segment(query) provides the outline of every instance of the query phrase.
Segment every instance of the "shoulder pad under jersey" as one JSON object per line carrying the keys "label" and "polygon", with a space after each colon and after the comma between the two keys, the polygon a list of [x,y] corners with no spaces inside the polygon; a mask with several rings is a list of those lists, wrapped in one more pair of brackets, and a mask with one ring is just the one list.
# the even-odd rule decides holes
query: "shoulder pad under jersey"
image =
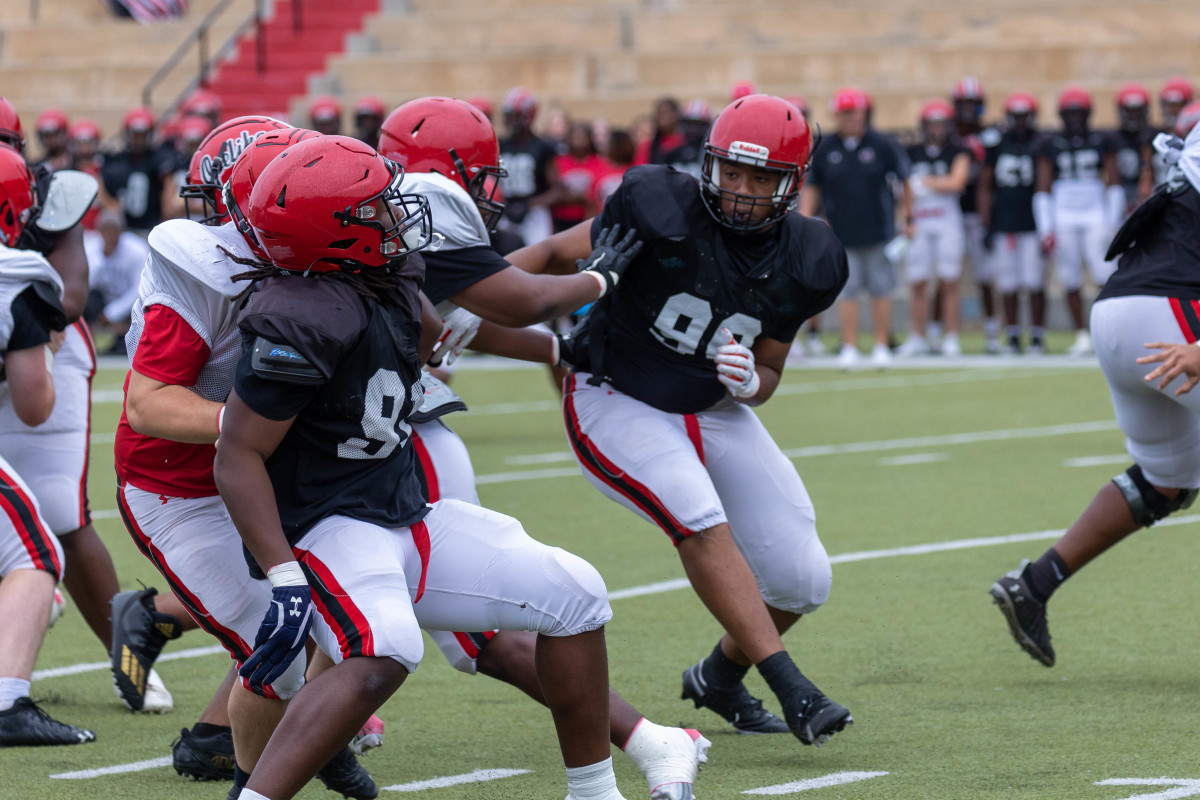
{"label": "shoulder pad under jersey", "polygon": [[419,424],[428,422],[455,411],[466,411],[467,407],[464,401],[446,384],[428,372],[422,372],[421,381],[423,392],[423,400],[421,404],[409,417],[410,422]]}
{"label": "shoulder pad under jersey", "polygon": [[254,257],[244,239],[231,222],[220,226],[206,226],[192,220],[176,219],[161,223],[150,232],[148,239],[151,250],[159,258],[153,259],[155,268],[173,269],[229,298],[239,295],[246,289],[246,284],[230,281],[231,275],[251,269],[232,261],[226,253],[249,259]]}
{"label": "shoulder pad under jersey", "polygon": [[437,173],[428,172],[424,173],[406,173],[402,185],[402,191],[415,193],[425,196],[429,203],[434,232],[444,237],[440,249],[453,250],[479,246],[490,246],[490,239],[481,214],[471,196],[455,182]]}
{"label": "shoulder pad under jersey", "polygon": [[60,299],[63,292],[63,281],[43,255],[30,250],[21,250],[0,246],[0,284],[11,285],[29,284],[39,281],[48,283],[53,287]]}

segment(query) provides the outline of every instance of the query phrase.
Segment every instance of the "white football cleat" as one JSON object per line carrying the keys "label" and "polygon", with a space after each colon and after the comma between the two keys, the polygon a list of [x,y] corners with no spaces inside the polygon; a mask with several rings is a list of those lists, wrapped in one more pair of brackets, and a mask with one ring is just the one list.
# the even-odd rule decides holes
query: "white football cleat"
{"label": "white football cleat", "polygon": [[646,776],[651,800],[694,800],[693,785],[697,775],[706,761],[711,742],[696,730],[660,726],[643,719],[635,729],[624,750]]}
{"label": "white football cleat", "polygon": [[1092,343],[1089,332],[1085,330],[1078,330],[1075,341],[1067,350],[1068,355],[1073,356],[1083,356],[1090,355],[1094,352]]}
{"label": "white football cleat", "polygon": [[873,347],[870,359],[871,365],[876,368],[882,369],[891,365],[893,360],[893,356],[891,351],[886,344],[878,343]]}
{"label": "white football cleat", "polygon": [[908,338],[897,348],[896,355],[902,357],[911,357],[931,354],[931,347],[924,337],[918,334],[910,334]]}
{"label": "white football cleat", "polygon": [[48,628],[53,627],[58,620],[63,616],[66,606],[66,600],[61,590],[56,587],[54,593],[49,615]]}
{"label": "white football cleat", "polygon": [[148,674],[144,705],[139,713],[167,713],[173,711],[173,697],[154,668]]}
{"label": "white football cleat", "polygon": [[862,360],[862,356],[856,347],[848,344],[843,344],[836,359],[837,366],[842,369],[851,369],[857,366]]}

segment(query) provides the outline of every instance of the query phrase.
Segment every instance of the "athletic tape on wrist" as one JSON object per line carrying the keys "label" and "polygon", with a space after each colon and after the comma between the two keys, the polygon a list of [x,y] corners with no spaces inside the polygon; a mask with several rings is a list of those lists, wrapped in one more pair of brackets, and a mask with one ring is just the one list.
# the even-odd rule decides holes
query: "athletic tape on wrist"
{"label": "athletic tape on wrist", "polygon": [[308,584],[301,567],[297,561],[289,561],[275,565],[267,571],[267,576],[273,587],[277,588],[293,586],[304,586]]}
{"label": "athletic tape on wrist", "polygon": [[597,299],[603,298],[608,289],[608,282],[604,276],[597,271],[593,270],[585,270],[584,272],[597,280],[600,290],[600,294]]}

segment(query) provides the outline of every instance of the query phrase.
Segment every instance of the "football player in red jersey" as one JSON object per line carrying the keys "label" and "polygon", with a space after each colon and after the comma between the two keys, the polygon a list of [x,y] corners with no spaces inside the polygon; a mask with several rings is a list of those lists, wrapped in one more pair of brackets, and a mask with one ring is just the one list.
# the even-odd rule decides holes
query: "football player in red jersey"
{"label": "football player in red jersey", "polygon": [[[48,625],[56,583],[63,577],[63,550],[42,517],[32,492],[4,457],[0,459],[0,563],[0,747],[75,744],[95,740],[93,732],[53,720],[30,699],[30,683],[34,665]],[[7,145],[0,145],[0,331],[0,361],[4,362],[4,410],[10,409],[23,423],[33,427],[47,421],[56,402],[55,388],[48,364],[63,341],[62,280],[42,255],[16,247],[25,229],[38,212],[33,176],[19,153]]]}
{"label": "football player in red jersey", "polygon": [[[769,400],[778,385],[791,340],[803,321],[832,304],[848,277],[845,252],[828,226],[794,212],[810,158],[813,136],[798,109],[780,97],[753,95],[731,103],[717,118],[708,137],[702,181],[658,165],[632,168],[597,219],[512,255],[513,262],[533,271],[567,271],[599,241],[602,228],[630,225],[646,243],[612,293],[591,309],[585,333],[575,341],[569,360],[574,366],[563,401],[568,438],[586,477],[600,492],[661,528],[675,546],[694,589],[727,632],[711,654],[683,673],[684,695],[747,732],[791,732],[805,744],[819,744],[851,723],[850,711],[830,700],[795,667],[780,635],[826,601],[832,578],[831,565],[817,534],[813,507],[801,479],[749,407]],[[741,682],[752,665],[756,666],[783,706],[783,721],[766,711]]]}

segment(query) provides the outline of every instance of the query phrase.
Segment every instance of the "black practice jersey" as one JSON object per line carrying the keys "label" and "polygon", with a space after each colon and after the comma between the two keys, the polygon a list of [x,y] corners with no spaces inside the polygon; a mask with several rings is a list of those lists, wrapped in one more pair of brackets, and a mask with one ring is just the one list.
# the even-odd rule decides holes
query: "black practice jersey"
{"label": "black practice jersey", "polygon": [[1062,132],[1052,134],[1043,139],[1038,154],[1051,162],[1054,170],[1054,179],[1079,180],[1102,180],[1102,169],[1105,156],[1113,152],[1114,146],[1111,138],[1098,131],[1092,131],[1079,136],[1069,136]]}
{"label": "black practice jersey", "polygon": [[986,151],[986,163],[993,168],[991,231],[999,233],[1023,233],[1035,231],[1036,227],[1033,212],[1033,199],[1036,183],[1035,159],[1040,145],[1036,135],[1031,135],[1021,141],[1011,131],[1003,134],[998,143]]}
{"label": "black practice jersey", "polygon": [[171,164],[165,161],[161,153],[157,150],[135,155],[126,150],[106,157],[101,173],[101,179],[108,194],[120,201],[128,227],[135,229],[150,229],[162,221],[161,201],[164,177],[171,172]]}
{"label": "black practice jersey", "polygon": [[1200,228],[1200,192],[1188,184],[1180,193],[1169,200],[1159,215],[1138,232],[1136,242],[1119,258],[1117,270],[1106,283],[1097,299],[1137,295],[1159,296],[1190,300],[1200,300],[1200,238],[1196,233]]}
{"label": "black practice jersey", "polygon": [[920,144],[912,145],[907,148],[907,153],[911,168],[911,176],[946,176],[950,171],[952,163],[959,154],[964,153],[970,155],[970,151],[961,145],[952,141],[948,141],[940,145],[932,145]]}
{"label": "black practice jersey", "polygon": [[553,145],[542,139],[534,136],[521,143],[515,143],[511,138],[501,139],[499,145],[503,163],[507,176],[501,179],[501,189],[506,200],[510,202],[525,199],[542,194],[549,189],[547,173],[557,153]]}
{"label": "black practice jersey", "polygon": [[278,277],[264,280],[239,320],[245,346],[235,379],[234,390],[257,413],[272,420],[296,419],[267,464],[285,536],[294,545],[313,524],[335,514],[390,527],[409,526],[420,520],[427,510],[418,478],[407,416],[422,402],[419,355],[420,315],[418,260],[410,259],[401,290],[387,293],[383,302],[362,298],[345,283],[331,278]]}
{"label": "black practice jersey", "polygon": [[726,396],[713,362],[720,328],[728,328],[748,348],[762,336],[784,342],[792,341],[802,322],[830,306],[847,280],[846,255],[827,225],[792,212],[763,235],[739,236],[726,232],[706,210],[697,181],[666,166],[643,166],[628,170],[619,189],[610,197],[592,229],[593,242],[601,228],[614,225],[636,229],[645,246],[599,311],[593,313],[587,337],[603,337],[603,364],[589,363],[597,347],[589,342],[587,357],[576,367],[605,375],[617,389],[658,409],[674,413],[692,413],[708,408]]}
{"label": "black practice jersey", "polygon": [[1113,144],[1116,156],[1116,168],[1122,187],[1125,191],[1127,201],[1131,204],[1136,203],[1141,176],[1144,168],[1146,151],[1150,145],[1151,131],[1146,129],[1138,131],[1116,130],[1113,135]]}

